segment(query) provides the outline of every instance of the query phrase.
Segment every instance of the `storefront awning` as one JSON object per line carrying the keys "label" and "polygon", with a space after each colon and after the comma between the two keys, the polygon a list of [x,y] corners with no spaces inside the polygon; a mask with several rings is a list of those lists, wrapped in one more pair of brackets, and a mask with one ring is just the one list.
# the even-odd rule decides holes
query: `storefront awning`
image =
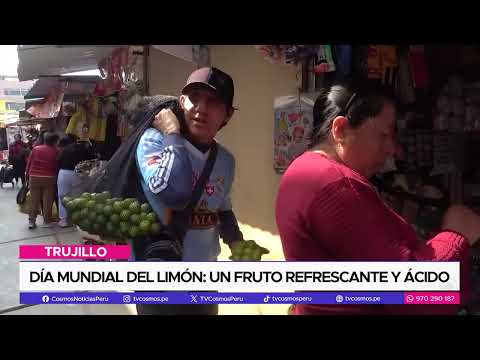
{"label": "storefront awning", "polygon": [[101,79],[99,76],[42,76],[35,83],[28,93],[24,96],[25,100],[30,99],[43,98],[49,95],[49,94],[53,88],[57,88],[65,84],[64,97],[66,99],[91,93],[94,89],[96,85]]}
{"label": "storefront awning", "polygon": [[17,49],[19,62],[17,71],[19,80],[23,81],[37,79],[42,75],[57,75],[88,70],[96,69],[99,62],[110,54],[115,49],[123,45],[112,46],[94,45],[19,45]]}

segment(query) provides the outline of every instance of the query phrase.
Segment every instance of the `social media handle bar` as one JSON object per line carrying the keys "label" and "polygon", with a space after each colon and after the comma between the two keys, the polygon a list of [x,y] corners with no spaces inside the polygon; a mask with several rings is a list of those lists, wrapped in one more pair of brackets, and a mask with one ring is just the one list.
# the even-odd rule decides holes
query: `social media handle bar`
{"label": "social media handle bar", "polygon": [[20,304],[404,304],[405,297],[403,292],[330,292],[326,293],[314,292],[280,293],[229,293],[207,292],[140,292],[130,293],[108,292],[56,293],[22,292],[20,296]]}

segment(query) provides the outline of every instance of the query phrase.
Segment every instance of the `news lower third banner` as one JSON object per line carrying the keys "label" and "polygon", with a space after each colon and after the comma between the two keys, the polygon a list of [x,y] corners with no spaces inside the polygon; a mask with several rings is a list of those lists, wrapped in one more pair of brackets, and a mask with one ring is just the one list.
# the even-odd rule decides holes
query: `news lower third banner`
{"label": "news lower third banner", "polygon": [[22,261],[19,265],[19,291],[24,292],[40,291],[49,292],[114,291],[118,292],[139,291],[205,291],[240,292],[351,291],[460,291],[459,282],[459,262],[290,262],[282,261],[238,262],[225,261],[213,262],[186,262],[72,261],[57,261]]}
{"label": "news lower third banner", "polygon": [[207,304],[413,304],[458,304],[460,299],[460,262],[422,262],[336,261],[324,262],[302,261],[295,262],[277,261],[157,262],[152,261],[144,262],[131,261],[129,246],[38,245],[31,246],[23,245],[19,247],[19,279],[20,303],[25,304],[130,304],[144,303],[159,304],[163,303],[178,304],[202,303]]}

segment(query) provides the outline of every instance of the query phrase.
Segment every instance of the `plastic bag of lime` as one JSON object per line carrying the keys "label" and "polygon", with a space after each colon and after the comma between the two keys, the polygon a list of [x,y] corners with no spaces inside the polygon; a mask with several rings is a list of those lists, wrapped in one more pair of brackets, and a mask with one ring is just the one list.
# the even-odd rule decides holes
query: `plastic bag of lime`
{"label": "plastic bag of lime", "polygon": [[84,193],[79,197],[74,198],[66,196],[62,198],[62,203],[66,208],[69,220],[73,224],[79,226],[81,230],[106,238],[129,239],[133,239],[139,236],[152,235],[158,234],[161,230],[161,225],[156,215],[147,203],[141,204],[136,198],[112,198],[110,192],[106,191],[101,193]]}
{"label": "plastic bag of lime", "polygon": [[269,253],[269,250],[265,248],[258,245],[255,241],[251,240],[242,240],[236,242],[233,246],[231,250],[232,254],[228,259],[235,261],[260,261],[262,256]]}

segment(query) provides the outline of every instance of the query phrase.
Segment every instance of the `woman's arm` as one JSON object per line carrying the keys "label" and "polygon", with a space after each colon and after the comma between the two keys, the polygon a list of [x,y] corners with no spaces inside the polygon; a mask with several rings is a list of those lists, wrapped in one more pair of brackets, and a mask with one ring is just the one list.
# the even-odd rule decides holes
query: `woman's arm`
{"label": "woman's arm", "polygon": [[311,229],[314,237],[318,239],[325,248],[339,259],[388,260],[459,260],[464,252],[468,251],[469,245],[466,236],[456,231],[446,230],[441,232],[425,243],[415,246],[415,233],[412,227],[387,207],[372,187],[351,179],[343,179],[332,184],[326,189],[316,196],[308,211]]}

